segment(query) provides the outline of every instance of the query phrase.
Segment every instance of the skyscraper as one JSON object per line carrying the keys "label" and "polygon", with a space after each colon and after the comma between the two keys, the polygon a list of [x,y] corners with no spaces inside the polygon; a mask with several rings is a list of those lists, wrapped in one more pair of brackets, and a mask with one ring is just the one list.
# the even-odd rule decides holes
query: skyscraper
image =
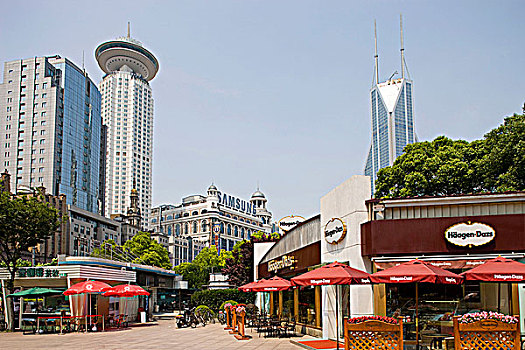
{"label": "skyscraper", "polygon": [[95,55],[100,67],[106,74],[99,86],[102,96],[102,116],[104,125],[107,125],[106,177],[105,215],[126,214],[127,208],[131,206],[129,194],[135,188],[140,196],[139,205],[143,223],[148,223],[152,199],[152,166],[153,144],[153,102],[152,91],[149,83],[155,76],[159,68],[158,61],[152,53],[143,47],[140,42],[130,37],[128,24],[128,36],[105,42],[97,47]]}
{"label": "skyscraper", "polygon": [[0,165],[10,173],[14,181],[13,192],[26,191],[43,185],[51,195],[65,194],[67,203],[94,213],[99,213],[99,166],[101,142],[100,92],[85,72],[67,59],[56,56],[51,57],[38,57],[7,62],[4,66],[4,81],[0,86]]}
{"label": "skyscraper", "polygon": [[379,76],[378,58],[377,49],[377,32],[375,32],[375,68],[373,85],[370,92],[371,104],[371,115],[372,137],[371,144],[365,167],[365,175],[372,177],[372,194],[375,190],[375,182],[379,169],[393,165],[396,158],[402,154],[405,146],[416,141],[414,122],[414,113],[412,97],[412,91],[413,81],[406,77],[408,73],[404,57],[404,51],[402,21],[400,21],[401,27],[401,78],[393,79],[398,72],[394,72],[386,81],[379,83]]}

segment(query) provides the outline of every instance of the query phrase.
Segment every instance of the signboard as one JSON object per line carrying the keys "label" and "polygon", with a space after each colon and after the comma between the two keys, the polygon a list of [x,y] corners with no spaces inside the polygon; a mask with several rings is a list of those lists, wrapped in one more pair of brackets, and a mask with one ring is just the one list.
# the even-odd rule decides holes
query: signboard
{"label": "signboard", "polygon": [[45,269],[42,267],[30,267],[26,268],[19,268],[17,272],[18,274],[17,278],[57,278],[62,277],[58,269]]}
{"label": "signboard", "polygon": [[495,238],[495,230],[488,225],[481,223],[473,223],[469,221],[466,223],[458,223],[448,228],[445,232],[445,239],[452,244],[459,246],[466,246],[470,248],[473,246],[480,246],[488,243]]}
{"label": "signboard", "polygon": [[289,216],[283,217],[283,218],[279,220],[278,225],[281,230],[285,232],[289,231],[299,224],[305,221],[305,217],[291,215]]}
{"label": "signboard", "polygon": [[218,192],[217,195],[219,200],[219,204],[221,204],[229,208],[238,210],[247,214],[254,215],[256,214],[256,210],[255,205],[247,201],[242,200],[233,196],[224,193]]}
{"label": "signboard", "polygon": [[294,256],[283,255],[280,259],[275,259],[268,262],[268,270],[269,272],[276,271],[289,267],[293,268],[293,266],[297,261]]}
{"label": "signboard", "polygon": [[330,244],[336,244],[343,240],[346,235],[347,231],[346,225],[344,223],[340,218],[332,218],[325,226],[324,232],[325,240]]}

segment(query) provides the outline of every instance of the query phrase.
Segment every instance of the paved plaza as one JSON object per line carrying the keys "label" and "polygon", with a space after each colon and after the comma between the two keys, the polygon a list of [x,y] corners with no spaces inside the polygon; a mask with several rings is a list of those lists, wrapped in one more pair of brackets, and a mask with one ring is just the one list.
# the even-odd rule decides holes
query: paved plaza
{"label": "paved plaza", "polygon": [[88,349],[92,350],[103,349],[260,349],[301,350],[299,346],[292,344],[289,340],[310,339],[308,336],[288,338],[269,338],[259,337],[255,331],[248,329],[247,334],[252,336],[251,340],[239,341],[225,331],[224,326],[217,323],[193,329],[189,328],[178,329],[173,320],[160,320],[158,324],[135,327],[127,329],[93,333],[48,334],[40,335],[36,334],[24,335],[20,333],[0,333],[0,349],[22,349],[26,350],[41,349]]}

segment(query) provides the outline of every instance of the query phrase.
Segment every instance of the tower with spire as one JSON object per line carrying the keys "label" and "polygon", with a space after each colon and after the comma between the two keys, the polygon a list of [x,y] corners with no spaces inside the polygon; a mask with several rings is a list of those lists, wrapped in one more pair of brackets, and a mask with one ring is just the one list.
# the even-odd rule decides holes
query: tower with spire
{"label": "tower with spire", "polygon": [[[125,215],[128,207],[133,207],[131,200],[136,198],[142,224],[148,227],[152,196],[153,125],[154,104],[150,82],[156,75],[159,69],[159,64],[155,56],[138,41],[131,37],[129,22],[127,36],[108,41],[99,45],[94,53],[100,67],[106,74],[99,86],[102,97],[102,112],[103,124],[107,126],[106,173],[106,187],[105,210],[106,215]],[[133,188],[136,192],[136,197],[128,195]]]}
{"label": "tower with spire", "polygon": [[416,141],[414,121],[413,94],[413,82],[410,78],[404,56],[404,46],[402,16],[400,16],[401,66],[401,78],[395,78],[397,71],[390,75],[386,81],[380,82],[377,43],[377,34],[376,25],[374,21],[375,53],[374,57],[375,63],[373,84],[370,91],[371,107],[371,119],[372,139],[365,167],[365,174],[371,177],[372,189],[372,195],[376,189],[374,183],[377,178],[377,174],[380,169],[388,166],[392,166],[396,158],[402,154],[405,146]]}

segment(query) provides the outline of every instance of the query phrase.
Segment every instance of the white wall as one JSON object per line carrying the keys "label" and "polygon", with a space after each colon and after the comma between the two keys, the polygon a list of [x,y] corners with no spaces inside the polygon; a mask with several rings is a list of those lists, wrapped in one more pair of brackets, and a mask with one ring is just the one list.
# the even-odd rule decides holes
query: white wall
{"label": "white wall", "polygon": [[[261,260],[268,251],[274,246],[276,242],[266,242],[262,243],[254,243],[254,281],[260,279],[258,275],[258,266]],[[261,311],[263,308],[263,294],[267,293],[257,293],[256,296],[255,304]]]}
{"label": "white wall", "polygon": [[[371,273],[372,269],[370,260],[362,257],[361,252],[361,239],[360,224],[366,222],[368,218],[365,201],[371,198],[371,190],[370,177],[356,174],[338,186],[321,198],[321,262],[349,262],[350,266]],[[350,305],[352,317],[373,314],[373,295],[371,286],[352,285],[350,289]],[[322,290],[323,328],[323,337],[335,338],[335,286],[323,286]],[[325,240],[324,233],[325,224],[333,218],[340,218],[347,227],[347,233],[344,239],[337,244],[330,244]],[[341,300],[339,300],[339,328],[341,333],[342,326],[341,313],[340,307]]]}

